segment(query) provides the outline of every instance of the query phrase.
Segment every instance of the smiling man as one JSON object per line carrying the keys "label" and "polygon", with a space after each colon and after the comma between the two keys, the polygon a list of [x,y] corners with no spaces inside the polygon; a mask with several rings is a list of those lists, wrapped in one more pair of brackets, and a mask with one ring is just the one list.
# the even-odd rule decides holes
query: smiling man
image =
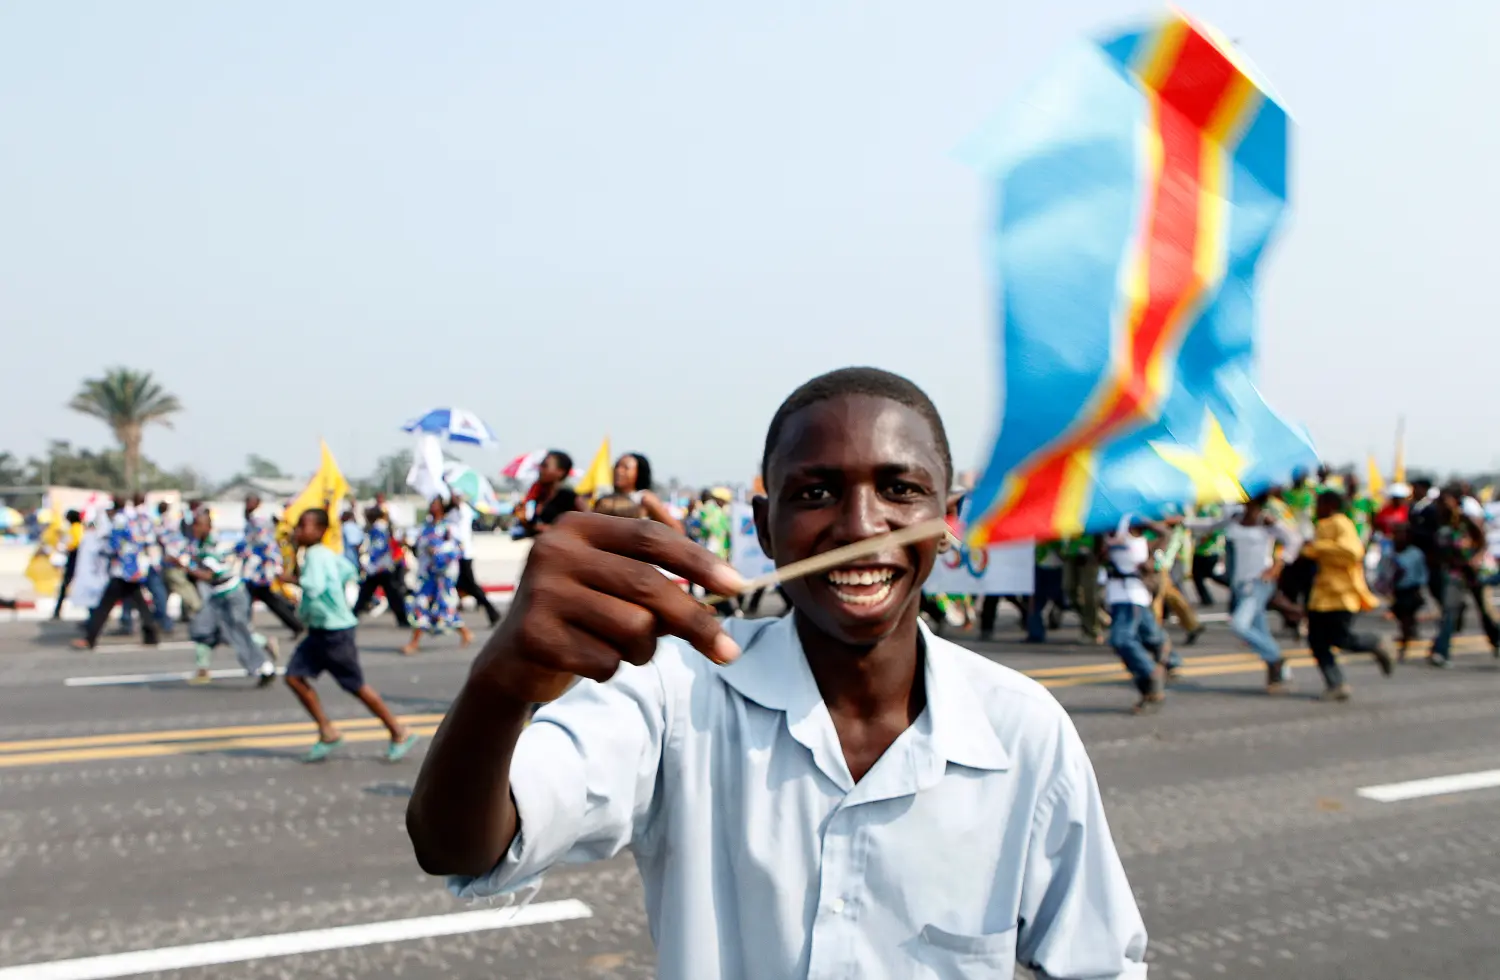
{"label": "smiling man", "polygon": [[[652,566],[661,566],[721,595],[741,584],[732,567],[656,524],[577,513],[537,541],[510,615],[486,645],[432,745],[407,812],[419,863],[471,898],[523,889],[553,865],[605,859],[630,846],[642,874],[660,978],[690,980],[799,980],[803,978],[1010,977],[1017,960],[1057,979],[1144,976],[1145,931],[1110,836],[1090,762],[1065,712],[1039,684],[928,633],[918,620],[921,587],[937,558],[935,541],[893,549],[836,570],[784,584],[794,612],[779,620],[720,622]],[[883,371],[854,367],[815,378],[789,396],[770,423],[762,464],[767,494],[754,505],[762,546],[779,566],[945,514],[953,474],[946,434],[932,402],[911,382]],[[552,702],[526,727],[530,704]]]}

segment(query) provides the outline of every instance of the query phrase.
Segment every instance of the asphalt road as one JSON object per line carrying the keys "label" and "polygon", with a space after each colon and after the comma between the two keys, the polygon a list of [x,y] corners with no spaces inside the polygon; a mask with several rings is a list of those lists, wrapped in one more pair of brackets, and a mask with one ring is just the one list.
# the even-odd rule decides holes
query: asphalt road
{"label": "asphalt road", "polygon": [[[185,642],[150,651],[120,644],[89,655],[65,649],[66,634],[29,621],[0,625],[0,980],[130,976],[231,979],[284,977],[527,978],[651,977],[653,956],[636,873],[628,858],[555,873],[523,912],[457,903],[414,866],[401,815],[421,753],[396,766],[380,761],[383,734],[328,682],[321,686],[351,738],[343,754],[315,767],[296,761],[313,735],[288,691],[226,679],[207,687],[127,676],[187,672],[193,655]],[[977,651],[1043,678],[1072,713],[1092,752],[1116,838],[1150,929],[1153,978],[1270,977],[1328,978],[1500,977],[1500,788],[1468,788],[1463,781],[1374,792],[1375,796],[1429,793],[1386,803],[1359,790],[1473,772],[1468,784],[1500,783],[1500,664],[1472,637],[1450,672],[1410,663],[1389,680],[1351,657],[1355,700],[1343,705],[1318,704],[1313,670],[1298,668],[1299,694],[1274,701],[1260,693],[1261,671],[1216,624],[1189,654],[1188,668],[1159,716],[1135,719],[1124,711],[1132,699],[1107,653],[1062,634],[1045,647],[970,643]],[[411,660],[395,653],[403,637],[383,622],[360,630],[370,680],[422,731],[430,731],[463,677],[469,654],[445,639]]]}

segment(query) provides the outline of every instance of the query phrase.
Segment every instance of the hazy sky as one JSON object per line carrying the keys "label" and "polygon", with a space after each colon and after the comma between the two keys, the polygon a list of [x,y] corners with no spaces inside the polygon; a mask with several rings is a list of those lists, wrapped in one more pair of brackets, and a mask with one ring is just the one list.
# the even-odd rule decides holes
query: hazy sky
{"label": "hazy sky", "polygon": [[[663,477],[749,480],[774,405],[814,372],[866,362],[908,373],[938,400],[961,464],[979,459],[993,424],[997,363],[981,240],[986,203],[979,177],[959,162],[957,148],[1068,41],[1157,11],[1150,3],[866,0],[527,4],[512,2],[131,3],[12,3],[0,8],[0,315],[6,344],[0,386],[0,449],[33,454],[52,436],[103,446],[109,432],[62,407],[80,379],[116,362],[153,371],[188,407],[174,431],[151,430],[147,454],[224,478],[252,451],[309,471],[322,433],[352,474],[406,442],[396,425],[424,407],[451,402],[477,410],[502,436],[501,449],[468,457],[491,469],[509,455],[555,444],[586,460],[607,430],[616,448],[646,451]],[[1281,92],[1296,120],[1293,218],[1266,270],[1261,385],[1274,406],[1308,425],[1328,458],[1389,457],[1396,415],[1408,413],[1411,460],[1446,468],[1495,464],[1498,291],[1491,233],[1500,223],[1497,7],[1476,2],[1207,0],[1186,7],[1237,39]]]}

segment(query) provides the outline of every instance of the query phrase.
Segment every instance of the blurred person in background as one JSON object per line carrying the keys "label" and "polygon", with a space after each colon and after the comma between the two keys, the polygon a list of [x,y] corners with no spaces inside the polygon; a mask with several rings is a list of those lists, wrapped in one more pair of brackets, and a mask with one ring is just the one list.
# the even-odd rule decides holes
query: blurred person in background
{"label": "blurred person in background", "polygon": [[190,534],[183,534],[180,521],[172,519],[169,506],[163,502],[158,509],[158,538],[161,549],[161,574],[167,592],[178,596],[184,621],[190,621],[202,608],[203,602],[197,583],[190,575],[191,553]]}
{"label": "blurred person in background", "polygon": [[1394,663],[1383,639],[1372,633],[1356,632],[1354,626],[1356,614],[1379,607],[1378,602],[1370,592],[1364,579],[1363,564],[1365,549],[1353,522],[1346,514],[1347,500],[1340,491],[1324,490],[1317,497],[1314,537],[1302,545],[1297,559],[1310,561],[1315,572],[1307,606],[1308,643],[1325,681],[1326,688],[1320,699],[1327,701],[1347,701],[1351,693],[1332,650],[1337,649],[1351,653],[1372,653],[1385,676],[1391,675]]}
{"label": "blurred person in background", "polygon": [[498,623],[500,615],[477,580],[473,568],[474,548],[473,541],[476,512],[460,494],[454,493],[447,517],[460,550],[456,586],[458,597],[468,596],[474,599],[477,607],[483,610],[491,627]]}
{"label": "blurred person in background", "polygon": [[627,495],[641,506],[646,517],[673,528],[680,533],[684,531],[683,525],[654,491],[651,466],[646,457],[637,453],[626,453],[617,460],[614,469],[614,493]]}
{"label": "blurred person in background", "polygon": [[457,589],[458,568],[462,550],[447,516],[457,507],[439,495],[430,502],[427,519],[421,529],[416,543],[418,587],[410,605],[413,632],[410,641],[399,651],[408,657],[418,653],[423,635],[457,631],[463,647],[472,642],[473,636],[462,620]]}
{"label": "blurred person in background", "polygon": [[405,581],[406,567],[398,536],[394,533],[387,512],[378,504],[366,510],[366,549],[364,573],[353,611],[357,617],[369,611],[377,588],[383,593],[388,607],[401,629],[411,629]]}
{"label": "blurred person in background", "polygon": [[350,561],[356,568],[360,567],[360,551],[365,539],[364,531],[356,516],[352,505],[345,509],[341,521],[341,532],[344,548],[344,557]]}
{"label": "blurred person in background", "polygon": [[262,502],[259,496],[252,493],[244,501],[244,535],[234,550],[241,563],[241,577],[252,600],[260,602],[297,637],[303,632],[304,627],[293,606],[280,594],[273,590],[273,586],[283,575],[285,563],[281,546],[276,537],[274,524],[270,518],[258,513]]}
{"label": "blurred person in background", "polygon": [[1450,651],[1452,636],[1462,630],[1462,612],[1471,599],[1481,619],[1483,629],[1496,657],[1500,657],[1500,628],[1491,611],[1486,588],[1481,580],[1481,566],[1487,553],[1486,531],[1482,522],[1465,509],[1463,487],[1455,485],[1444,488],[1435,505],[1439,523],[1435,538],[1435,556],[1441,580],[1441,627],[1432,645],[1429,660],[1435,667],[1451,666]]}
{"label": "blurred person in background", "polygon": [[60,620],[62,608],[77,571],[79,549],[86,531],[81,512],[77,510],[69,510],[66,515],[66,522],[63,538],[59,546],[66,548],[66,558],[55,607],[51,618],[55,621]]}
{"label": "blurred person in background", "polygon": [[159,641],[156,619],[147,599],[144,586],[150,567],[144,552],[147,543],[140,538],[141,530],[133,512],[123,500],[116,499],[111,506],[107,541],[104,546],[108,564],[108,580],[99,603],[93,609],[85,627],[85,636],[73,642],[75,648],[93,650],[108,617],[116,605],[124,603],[135,608],[142,618],[143,638],[146,645],[155,646]]}
{"label": "blurred person in background", "polygon": [[644,517],[643,511],[639,504],[627,494],[614,493],[601,497],[595,501],[592,509],[595,513],[627,519],[640,519]]}
{"label": "blurred person in background", "polygon": [[563,451],[551,450],[545,456],[538,470],[537,480],[517,508],[524,536],[533,537],[544,532],[564,514],[578,510],[577,492],[565,485],[573,466],[572,456]]}

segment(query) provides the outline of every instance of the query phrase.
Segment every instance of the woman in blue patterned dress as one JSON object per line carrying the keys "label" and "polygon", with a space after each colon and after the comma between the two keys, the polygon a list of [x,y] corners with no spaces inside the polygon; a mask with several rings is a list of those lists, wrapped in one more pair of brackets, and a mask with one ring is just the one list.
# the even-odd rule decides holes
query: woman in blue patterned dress
{"label": "woman in blue patterned dress", "polygon": [[462,547],[452,532],[452,524],[445,519],[453,504],[441,497],[435,497],[429,507],[427,519],[420,531],[416,545],[419,585],[411,600],[409,611],[413,626],[412,639],[400,651],[407,656],[417,654],[423,633],[441,633],[456,629],[463,645],[468,645],[474,637],[461,618],[456,584]]}

